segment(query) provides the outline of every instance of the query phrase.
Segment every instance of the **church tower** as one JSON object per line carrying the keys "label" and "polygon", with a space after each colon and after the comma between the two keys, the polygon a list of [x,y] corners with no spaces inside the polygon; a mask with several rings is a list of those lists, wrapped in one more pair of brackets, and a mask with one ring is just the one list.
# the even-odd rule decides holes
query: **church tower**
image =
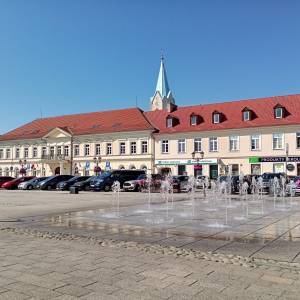
{"label": "church tower", "polygon": [[176,106],[175,103],[171,90],[170,90],[167,78],[164,62],[164,58],[165,57],[161,56],[160,68],[156,87],[156,90],[153,97],[151,99],[151,109],[152,111],[157,110],[166,110],[170,112],[173,111]]}

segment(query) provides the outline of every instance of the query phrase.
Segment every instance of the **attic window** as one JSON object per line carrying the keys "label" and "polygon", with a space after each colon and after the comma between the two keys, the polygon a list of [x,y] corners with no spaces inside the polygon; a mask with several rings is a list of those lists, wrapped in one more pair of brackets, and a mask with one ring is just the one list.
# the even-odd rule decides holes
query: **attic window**
{"label": "attic window", "polygon": [[243,109],[242,114],[242,120],[245,121],[250,121],[252,118],[252,111],[248,108],[247,107]]}
{"label": "attic window", "polygon": [[168,118],[167,116],[166,123],[167,128],[169,128],[173,127],[173,119],[170,115]]}
{"label": "attic window", "polygon": [[274,106],[274,116],[276,119],[280,119],[284,117],[284,107],[280,106],[276,106],[275,108]]}
{"label": "attic window", "polygon": [[212,120],[213,118],[213,123],[216,124],[220,123],[221,121],[221,114],[218,112],[214,112],[212,116],[213,117]]}
{"label": "attic window", "polygon": [[199,116],[194,114],[191,114],[190,119],[190,124],[193,126],[197,125],[199,121],[197,120],[199,120]]}

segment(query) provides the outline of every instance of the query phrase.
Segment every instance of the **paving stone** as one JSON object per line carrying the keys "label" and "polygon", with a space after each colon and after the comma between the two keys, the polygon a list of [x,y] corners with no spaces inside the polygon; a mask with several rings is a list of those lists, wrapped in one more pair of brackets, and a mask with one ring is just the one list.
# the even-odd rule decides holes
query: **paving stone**
{"label": "paving stone", "polygon": [[71,284],[58,288],[54,290],[56,291],[63,294],[67,294],[73,296],[80,297],[88,294],[92,292],[91,290],[78,286],[76,286]]}
{"label": "paving stone", "polygon": [[0,295],[0,300],[20,300],[29,299],[30,297],[30,296],[23,294],[11,291],[6,292],[2,293]]}

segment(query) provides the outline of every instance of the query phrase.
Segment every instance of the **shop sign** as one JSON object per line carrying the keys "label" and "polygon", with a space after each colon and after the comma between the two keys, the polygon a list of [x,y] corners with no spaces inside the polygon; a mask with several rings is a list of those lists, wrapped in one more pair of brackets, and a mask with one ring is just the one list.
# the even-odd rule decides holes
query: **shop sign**
{"label": "shop sign", "polygon": [[285,162],[285,157],[263,157],[259,159],[262,161],[260,162]]}
{"label": "shop sign", "polygon": [[90,169],[90,162],[88,161],[86,161],[85,165],[85,169],[88,170]]}
{"label": "shop sign", "polygon": [[194,165],[194,170],[202,170],[202,165]]}
{"label": "shop sign", "polygon": [[250,157],[249,159],[249,163],[259,163],[260,162],[260,158],[258,157]]}
{"label": "shop sign", "polygon": [[289,163],[288,162],[287,166],[286,166],[288,171],[294,171],[295,167],[293,164]]}
{"label": "shop sign", "polygon": [[[262,162],[284,162],[286,161],[286,157],[261,157],[260,160]],[[300,162],[300,157],[288,157],[288,162]],[[249,160],[250,162],[250,159]]]}
{"label": "shop sign", "polygon": [[105,168],[106,170],[110,170],[111,168],[111,166],[110,161],[106,161],[105,164]]}
{"label": "shop sign", "polygon": [[200,159],[198,160],[194,159],[190,159],[174,160],[170,159],[172,160],[155,160],[155,165],[194,165],[213,164],[218,164],[218,159]]}

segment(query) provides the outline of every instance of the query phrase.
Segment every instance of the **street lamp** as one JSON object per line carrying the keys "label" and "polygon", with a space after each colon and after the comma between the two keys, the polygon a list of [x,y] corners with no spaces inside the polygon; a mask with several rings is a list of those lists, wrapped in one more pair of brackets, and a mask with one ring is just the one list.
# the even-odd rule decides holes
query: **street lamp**
{"label": "street lamp", "polygon": [[[193,150],[192,155],[193,160],[196,158],[197,165],[198,167],[199,165],[200,159],[198,156],[197,158],[196,155],[196,152],[194,151]],[[202,160],[204,156],[204,152],[202,151],[198,152],[197,153],[199,153],[201,158],[201,160]]]}
{"label": "street lamp", "polygon": [[96,165],[94,169],[94,171],[96,175],[97,177],[101,171],[101,168],[99,167],[99,163],[101,163],[101,158],[102,160],[101,156],[97,157],[94,157],[94,162]]}
{"label": "street lamp", "polygon": [[286,157],[285,162],[286,160],[285,165],[286,176],[287,174],[288,168],[287,170],[288,166],[288,162],[289,150],[289,145],[290,144],[286,143]]}

